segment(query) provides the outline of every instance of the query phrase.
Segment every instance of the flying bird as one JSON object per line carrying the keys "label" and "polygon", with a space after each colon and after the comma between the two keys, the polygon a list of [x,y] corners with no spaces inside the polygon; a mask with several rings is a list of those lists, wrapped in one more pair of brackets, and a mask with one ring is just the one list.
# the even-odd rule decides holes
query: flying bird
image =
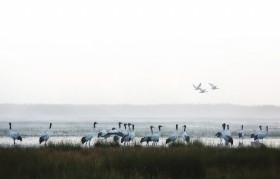
{"label": "flying bird", "polygon": [[199,88],[200,92],[198,93],[204,93],[209,91],[206,91],[206,89]]}
{"label": "flying bird", "polygon": [[201,85],[201,83],[197,86],[196,87],[193,83],[193,87],[196,88],[193,90],[199,90]]}
{"label": "flying bird", "polygon": [[215,90],[220,88],[216,88],[218,87],[213,84],[209,83],[209,85],[211,85],[212,90]]}

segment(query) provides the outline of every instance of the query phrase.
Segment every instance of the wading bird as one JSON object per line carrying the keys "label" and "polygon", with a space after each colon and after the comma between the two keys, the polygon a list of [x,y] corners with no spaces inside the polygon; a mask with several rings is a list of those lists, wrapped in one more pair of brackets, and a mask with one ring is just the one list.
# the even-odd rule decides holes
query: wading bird
{"label": "wading bird", "polygon": [[90,142],[91,140],[94,136],[95,128],[96,124],[99,124],[96,122],[93,123],[93,127],[92,131],[83,137],[81,139],[82,144],[86,143],[84,142],[89,142],[89,146],[90,146]]}
{"label": "wading bird", "polygon": [[[114,135],[113,140],[115,142],[117,142],[118,141],[120,137],[118,135]],[[119,122],[119,129],[121,132],[121,124],[123,123]]]}
{"label": "wading bird", "polygon": [[167,139],[166,140],[166,144],[170,143],[168,142],[173,142],[177,139],[179,134],[178,131],[178,124],[176,124],[176,130],[174,134]]}
{"label": "wading bird", "polygon": [[219,132],[214,136],[220,137],[218,138],[223,138],[225,141],[225,145],[229,145],[227,144],[231,143],[229,144],[233,145],[233,141],[232,137],[226,134],[225,128],[226,124],[224,123],[222,124],[223,130]]}
{"label": "wading bird", "polygon": [[140,143],[146,142],[146,145],[149,145],[149,142],[147,142],[148,138],[152,136],[153,134],[153,129],[151,129],[155,127],[151,126],[150,127],[151,133],[142,138],[141,137]]}
{"label": "wading bird", "polygon": [[256,136],[255,134],[254,140],[258,140],[258,142],[261,138],[263,143],[263,138],[265,138],[268,134],[268,126],[266,126],[266,132],[259,132]]}
{"label": "wading bird", "polygon": [[121,138],[121,142],[122,144],[124,141],[124,145],[127,144],[128,145],[131,140],[133,142],[135,135],[134,128],[134,124],[132,124],[132,131],[126,135]]}
{"label": "wading bird", "polygon": [[226,135],[231,136],[231,133],[229,129],[229,125],[227,125]]}
{"label": "wading bird", "polygon": [[259,126],[260,130],[261,131],[251,134],[251,138],[255,138],[255,136],[262,133],[262,126],[261,125]]}
{"label": "wading bird", "polygon": [[39,143],[41,144],[44,140],[45,142],[45,146],[46,144],[46,143],[51,136],[52,132],[51,128],[52,124],[51,122],[49,128],[47,132],[44,132],[46,133],[39,138]]}
{"label": "wading bird", "polygon": [[243,125],[241,125],[241,131],[237,134],[239,134],[239,139],[242,138],[242,142],[243,142],[244,134],[243,129]]}
{"label": "wading bird", "polygon": [[11,124],[11,122],[9,122],[10,127],[9,132],[10,137],[14,140],[14,146],[15,144],[15,140],[19,140],[22,141],[22,137],[18,134],[12,131]]}
{"label": "wading bird", "polygon": [[186,129],[186,125],[185,125],[181,127],[184,127],[184,131],[182,135],[183,140],[187,142],[188,143],[190,139],[190,137],[188,135],[185,131]]}
{"label": "wading bird", "polygon": [[[123,134],[121,130],[113,128],[113,129],[107,132],[104,136],[106,138],[107,138],[113,135],[117,135],[121,137],[123,137]],[[121,123],[120,121],[119,124]]]}
{"label": "wading bird", "polygon": [[151,141],[153,142],[152,145],[157,145],[157,144],[159,141],[159,139],[161,135],[161,127],[164,127],[160,125],[157,127],[159,128],[159,132],[156,134],[154,134],[150,137],[148,137],[147,143]]}

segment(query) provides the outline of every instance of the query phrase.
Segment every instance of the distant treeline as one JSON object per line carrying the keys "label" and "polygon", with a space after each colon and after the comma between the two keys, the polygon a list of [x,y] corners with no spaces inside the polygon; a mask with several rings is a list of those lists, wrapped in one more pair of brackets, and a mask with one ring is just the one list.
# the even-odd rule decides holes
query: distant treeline
{"label": "distant treeline", "polygon": [[271,105],[255,106],[248,106],[225,104],[173,104],[151,105],[131,105],[127,104],[115,105],[88,105],[48,104],[0,104],[0,117],[3,118],[8,117],[8,118],[47,117],[83,117],[106,118],[248,118],[280,118],[280,107]]}

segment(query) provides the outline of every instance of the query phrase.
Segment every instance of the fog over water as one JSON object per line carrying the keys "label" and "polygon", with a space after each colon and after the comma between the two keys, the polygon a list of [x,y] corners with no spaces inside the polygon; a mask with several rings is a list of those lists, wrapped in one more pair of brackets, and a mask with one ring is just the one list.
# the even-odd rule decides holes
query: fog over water
{"label": "fog over water", "polygon": [[280,111],[278,106],[241,106],[225,104],[213,105],[199,104],[195,105],[191,104],[163,105],[45,105],[41,104],[35,105],[26,105],[2,104],[0,107],[0,145],[8,146],[14,144],[8,133],[8,122],[12,122],[12,129],[23,137],[23,142],[16,142],[20,145],[27,146],[38,146],[38,138],[48,129],[50,121],[53,123],[52,130],[53,132],[50,141],[55,142],[67,141],[68,142],[79,143],[81,137],[91,131],[94,121],[98,122],[96,127],[95,140],[98,132],[104,129],[108,131],[113,127],[118,128],[118,122],[130,122],[135,124],[135,141],[139,142],[140,138],[150,133],[149,125],[156,127],[154,131],[158,131],[157,127],[160,123],[163,126],[161,143],[163,144],[166,138],[175,132],[175,125],[179,123],[179,133],[182,134],[183,130],[182,125],[187,125],[186,132],[190,135],[191,139],[200,139],[209,144],[217,144],[220,140],[214,137],[216,133],[222,129],[222,123],[230,124],[230,130],[234,140],[234,145],[238,146],[238,134],[241,125],[244,125],[245,139],[243,144],[248,145],[254,140],[250,138],[250,134],[259,131],[258,125],[262,125],[264,131],[267,124],[269,127],[269,135],[263,142],[268,145],[279,146],[278,138],[280,135]]}

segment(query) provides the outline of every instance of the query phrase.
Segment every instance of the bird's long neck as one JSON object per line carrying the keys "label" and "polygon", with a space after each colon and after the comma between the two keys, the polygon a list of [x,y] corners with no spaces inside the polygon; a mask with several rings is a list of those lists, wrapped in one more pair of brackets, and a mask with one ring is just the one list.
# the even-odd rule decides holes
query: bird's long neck
{"label": "bird's long neck", "polygon": [[185,126],[184,129],[184,133],[186,129],[186,128]]}
{"label": "bird's long neck", "polygon": [[93,124],[93,127],[92,132],[96,131],[95,130],[95,124]]}
{"label": "bird's long neck", "polygon": [[151,126],[150,130],[151,128],[151,134],[153,134],[153,130]]}
{"label": "bird's long neck", "polygon": [[10,131],[11,129],[11,123],[9,124],[10,126]]}
{"label": "bird's long neck", "polygon": [[158,133],[160,137],[161,135],[161,128],[159,126],[159,133]]}
{"label": "bird's long neck", "polygon": [[121,123],[119,123],[119,129],[121,129]]}

